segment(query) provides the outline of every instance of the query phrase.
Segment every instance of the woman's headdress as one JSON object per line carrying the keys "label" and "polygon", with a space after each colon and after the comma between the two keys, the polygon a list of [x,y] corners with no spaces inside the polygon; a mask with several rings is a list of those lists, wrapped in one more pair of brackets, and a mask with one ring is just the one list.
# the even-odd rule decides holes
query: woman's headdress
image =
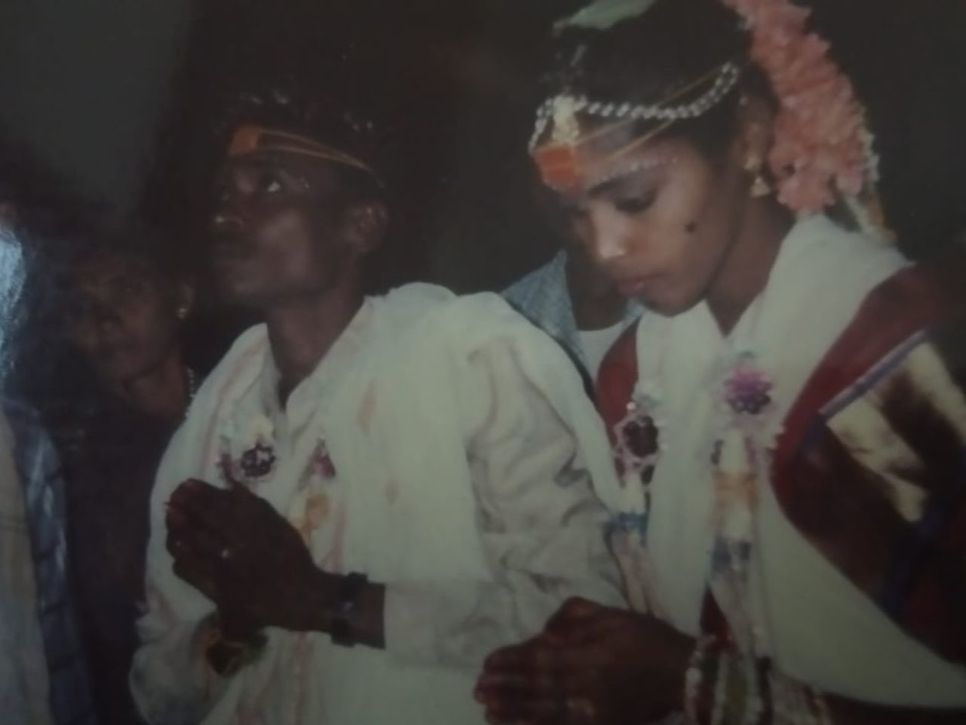
{"label": "woman's headdress", "polygon": [[[809,11],[786,0],[719,0],[739,15],[751,39],[750,56],[768,79],[778,105],[768,163],[780,201],[798,214],[816,213],[840,200],[845,201],[861,226],[883,229],[875,192],[878,171],[864,110],[856,99],[851,83],[828,56],[828,44],[806,28]],[[733,58],[653,105],[623,103],[614,99],[592,99],[565,91],[545,101],[538,110],[535,130],[529,146],[544,174],[565,182],[568,145],[573,162],[580,141],[576,113],[594,116],[617,123],[644,120],[658,121],[657,132],[677,121],[701,116],[722,100],[736,86],[742,69]],[[672,2],[681,0],[598,0],[555,26],[557,32],[571,28],[603,32],[622,21],[642,14],[657,2]],[[543,139],[552,122],[549,139]]]}

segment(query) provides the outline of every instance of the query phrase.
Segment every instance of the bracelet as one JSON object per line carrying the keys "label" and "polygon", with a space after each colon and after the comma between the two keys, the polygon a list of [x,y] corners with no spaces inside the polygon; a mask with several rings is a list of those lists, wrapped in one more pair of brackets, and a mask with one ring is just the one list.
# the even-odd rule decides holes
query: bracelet
{"label": "bracelet", "polygon": [[359,596],[368,583],[367,576],[354,572],[341,577],[340,588],[329,627],[330,638],[333,643],[342,646],[351,647],[356,644],[352,623],[352,618],[356,614]]}

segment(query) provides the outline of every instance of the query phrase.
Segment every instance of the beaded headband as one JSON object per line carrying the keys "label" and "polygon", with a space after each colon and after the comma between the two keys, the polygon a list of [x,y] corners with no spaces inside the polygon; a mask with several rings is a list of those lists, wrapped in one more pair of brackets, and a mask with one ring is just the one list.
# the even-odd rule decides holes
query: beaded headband
{"label": "beaded headband", "polygon": [[[658,104],[643,104],[617,103],[591,99],[583,95],[560,94],[546,101],[538,108],[534,132],[528,147],[532,153],[552,118],[554,125],[554,142],[575,143],[579,140],[579,128],[574,115],[581,113],[591,116],[619,121],[675,121],[699,117],[716,105],[734,88],[740,76],[740,70],[736,63],[728,61],[707,75],[675,92]],[[688,103],[676,105],[669,104],[701,85],[710,83],[709,88]],[[560,129],[560,137],[555,129]]]}
{"label": "beaded headband", "polygon": [[[554,189],[565,190],[576,186],[586,170],[580,150],[583,144],[631,123],[639,121],[657,121],[657,125],[602,160],[606,162],[628,153],[670,126],[675,121],[699,117],[723,100],[735,86],[740,76],[740,69],[734,62],[726,62],[694,81],[670,93],[661,103],[648,105],[594,101],[584,96],[561,94],[545,102],[538,111],[535,130],[529,145],[530,151],[539,169],[544,183]],[[582,135],[577,113],[614,121],[601,128]],[[552,120],[551,136],[545,144],[538,144]],[[695,96],[686,102],[679,102],[690,95]]]}
{"label": "beaded headband", "polygon": [[379,181],[379,177],[371,167],[359,159],[343,151],[297,134],[251,125],[243,125],[234,132],[227,150],[227,157],[234,158],[245,156],[260,152],[279,152],[311,157],[354,168],[367,173]]}

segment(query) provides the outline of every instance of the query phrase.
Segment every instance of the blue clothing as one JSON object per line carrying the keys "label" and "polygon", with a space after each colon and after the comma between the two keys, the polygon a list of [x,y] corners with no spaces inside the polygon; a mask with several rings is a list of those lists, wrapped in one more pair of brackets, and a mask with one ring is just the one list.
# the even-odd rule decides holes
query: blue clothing
{"label": "blue clothing", "polygon": [[[573,359],[586,371],[588,363],[580,342],[579,333],[566,278],[567,253],[561,250],[549,262],[513,283],[502,292],[502,296],[515,308],[535,325],[543,330],[560,343]],[[625,309],[623,323],[628,325],[642,315],[643,307],[635,301],[629,301]]]}
{"label": "blue clothing", "polygon": [[56,725],[94,725],[96,721],[87,667],[78,631],[74,606],[69,588],[66,532],[66,508],[64,484],[57,455],[50,439],[43,429],[35,412],[19,403],[5,399],[2,408],[9,422],[15,441],[13,458],[22,483],[36,578],[38,614],[49,675],[51,712]]}

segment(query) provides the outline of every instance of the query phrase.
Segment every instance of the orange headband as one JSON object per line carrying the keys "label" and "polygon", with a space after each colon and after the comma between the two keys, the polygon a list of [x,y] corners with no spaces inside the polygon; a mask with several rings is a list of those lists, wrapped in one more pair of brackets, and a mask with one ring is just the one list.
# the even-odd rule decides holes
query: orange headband
{"label": "orange headband", "polygon": [[236,158],[263,151],[287,153],[311,157],[355,168],[369,174],[381,183],[379,177],[371,167],[354,156],[301,135],[250,125],[243,125],[233,133],[226,155],[230,158]]}

